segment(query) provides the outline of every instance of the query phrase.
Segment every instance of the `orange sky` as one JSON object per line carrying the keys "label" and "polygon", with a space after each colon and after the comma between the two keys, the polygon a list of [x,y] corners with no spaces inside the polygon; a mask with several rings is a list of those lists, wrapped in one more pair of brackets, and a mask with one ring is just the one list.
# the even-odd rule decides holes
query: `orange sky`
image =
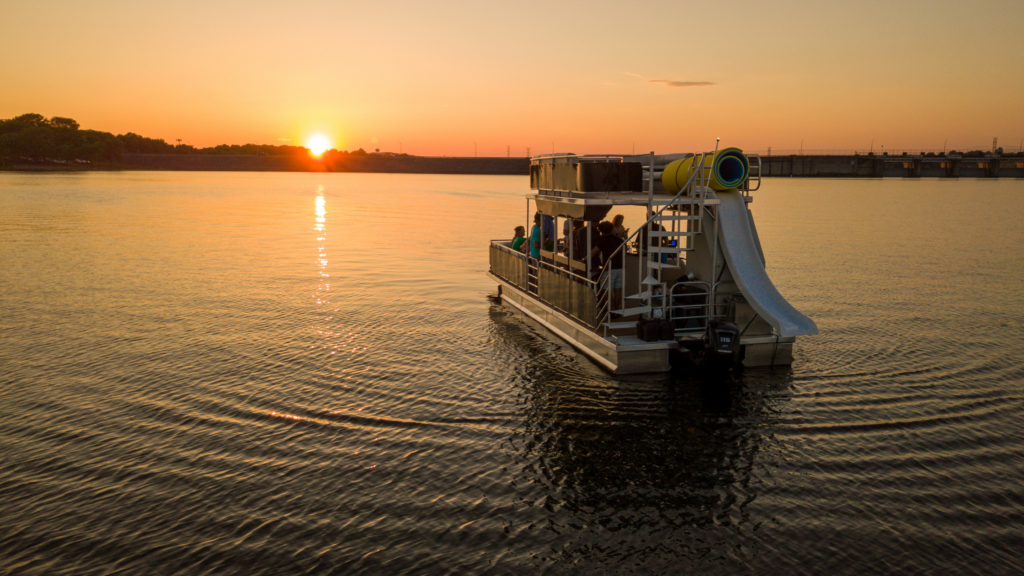
{"label": "orange sky", "polygon": [[[138,2],[118,1],[70,2],[0,0],[0,119],[28,112],[72,117],[88,128],[190,142],[198,146],[232,143],[302,144],[312,133],[323,132],[341,149],[376,148],[428,155],[473,155],[475,140],[480,155],[519,155],[557,151],[622,153],[632,150],[683,151],[714,146],[714,139],[752,150],[815,149],[889,148],[990,146],[994,135],[1006,149],[1016,149],[1024,135],[1024,32],[1024,2],[990,2],[980,7],[946,1],[830,3],[811,1],[745,2],[407,2],[216,1]],[[711,85],[674,86],[653,80]]]}

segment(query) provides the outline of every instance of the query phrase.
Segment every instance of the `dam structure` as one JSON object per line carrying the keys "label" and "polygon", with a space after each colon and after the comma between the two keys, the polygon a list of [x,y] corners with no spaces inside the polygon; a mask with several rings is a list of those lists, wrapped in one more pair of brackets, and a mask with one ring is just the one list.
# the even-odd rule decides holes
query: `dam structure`
{"label": "dam structure", "polygon": [[767,177],[872,178],[894,177],[899,178],[1024,178],[1024,157],[941,155],[911,155],[907,154],[895,156],[870,154],[864,155],[791,155],[761,156],[763,176]]}

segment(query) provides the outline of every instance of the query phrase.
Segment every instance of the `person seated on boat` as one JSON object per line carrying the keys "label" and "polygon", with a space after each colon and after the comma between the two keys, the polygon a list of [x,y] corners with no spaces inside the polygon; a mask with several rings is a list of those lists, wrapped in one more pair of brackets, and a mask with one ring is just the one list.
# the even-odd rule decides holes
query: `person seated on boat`
{"label": "person seated on boat", "polygon": [[594,227],[594,223],[580,220],[582,221],[577,221],[579,225],[575,232],[575,239],[580,250],[581,257],[586,250],[588,229],[591,231],[591,245],[599,235],[598,230]]}
{"label": "person seated on boat", "polygon": [[628,230],[623,226],[624,220],[624,216],[621,214],[616,214],[613,218],[612,223],[614,228],[612,233],[624,240],[627,238]]}
{"label": "person seated on boat", "polygon": [[523,247],[526,242],[526,234],[524,226],[517,226],[514,230],[514,237],[512,241],[512,250],[519,252],[524,251]]}
{"label": "person seated on boat", "polygon": [[531,229],[529,256],[532,258],[540,258],[541,238],[541,216],[540,212],[536,212],[534,216],[534,223]]}
{"label": "person seated on boat", "polygon": [[[576,239],[576,233],[581,223],[579,220],[568,218],[566,218],[563,227],[563,237],[560,246],[560,251],[568,257],[569,253],[569,247],[575,243]],[[573,254],[574,258],[579,256],[579,248],[573,245]]]}
{"label": "person seated on boat", "polygon": [[542,221],[544,245],[544,250],[549,251],[555,251],[555,242],[557,239],[555,229],[555,220],[553,216],[546,215],[542,215]]}
{"label": "person seated on boat", "polygon": [[[586,248],[580,245],[580,238],[579,234],[583,227],[585,222],[581,220],[572,220],[571,226],[566,233],[560,248],[561,253],[567,258],[575,262],[585,262]],[[562,265],[562,268],[571,272],[576,275],[583,275],[583,273],[577,269],[573,269],[571,265]]]}
{"label": "person seated on boat", "polygon": [[598,226],[601,234],[594,243],[591,255],[595,257],[600,255],[605,268],[608,279],[605,286],[611,293],[613,307],[621,301],[621,293],[623,286],[623,251],[618,248],[623,245],[624,241],[614,234],[614,226],[611,222],[603,221]]}
{"label": "person seated on boat", "polygon": [[[588,230],[590,231],[591,238],[590,247],[593,248],[594,242],[599,237],[600,233],[596,230],[593,222],[585,221],[581,220],[574,236],[576,243],[574,248],[574,252],[579,254],[578,258],[580,261],[587,262]],[[590,273],[593,278],[599,271],[597,266],[598,262],[594,257],[589,257],[590,263]]]}
{"label": "person seated on boat", "polygon": [[584,261],[584,253],[587,249],[584,245],[579,243],[582,236],[579,236],[584,233],[583,226],[587,223],[586,220],[572,220],[572,258],[580,261]]}
{"label": "person seated on boat", "polygon": [[564,255],[578,261],[583,261],[585,248],[581,248],[579,241],[579,234],[583,227],[585,222],[581,220],[572,220],[572,224],[571,229],[566,236],[563,251]]}

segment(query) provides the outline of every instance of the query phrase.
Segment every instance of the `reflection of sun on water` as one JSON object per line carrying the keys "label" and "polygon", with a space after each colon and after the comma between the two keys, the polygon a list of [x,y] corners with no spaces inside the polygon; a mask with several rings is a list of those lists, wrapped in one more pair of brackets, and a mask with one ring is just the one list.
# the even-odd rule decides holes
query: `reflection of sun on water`
{"label": "reflection of sun on water", "polygon": [[332,147],[330,140],[325,136],[321,134],[314,135],[307,141],[306,146],[314,157],[319,157],[326,151]]}
{"label": "reflection of sun on water", "polygon": [[326,218],[325,199],[322,195],[318,195],[315,200],[316,204],[316,223],[315,230],[323,232]]}
{"label": "reflection of sun on water", "polygon": [[325,229],[326,215],[326,200],[323,194],[323,186],[318,186],[317,195],[315,199],[315,230],[319,233],[317,239],[320,244],[318,248],[318,262],[321,276],[326,278],[330,276],[325,272],[328,262],[324,244],[326,237]]}

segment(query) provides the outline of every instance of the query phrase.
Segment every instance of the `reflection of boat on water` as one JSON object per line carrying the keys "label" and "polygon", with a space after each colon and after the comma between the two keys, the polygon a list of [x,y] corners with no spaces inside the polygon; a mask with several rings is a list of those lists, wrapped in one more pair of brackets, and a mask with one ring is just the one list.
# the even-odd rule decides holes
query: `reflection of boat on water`
{"label": "reflection of boat on water", "polygon": [[[666,371],[673,351],[699,362],[713,361],[720,365],[767,366],[791,364],[795,337],[817,334],[817,325],[787,302],[768,278],[758,235],[749,206],[752,191],[760,187],[760,158],[732,148],[704,153],[619,157],[554,154],[531,159],[531,188],[537,191],[527,196],[527,218],[532,200],[544,220],[538,254],[533,258],[512,249],[511,241],[491,241],[489,277],[498,282],[501,299],[610,370],[619,374]],[[648,217],[603,264],[588,257],[597,239],[593,226],[617,206],[646,207]],[[571,229],[580,221],[586,223],[576,240],[561,243],[554,237],[563,218]]]}
{"label": "reflection of boat on water", "polygon": [[726,573],[759,547],[759,527],[772,512],[758,505],[780,456],[774,435],[782,405],[788,402],[788,371],[758,375],[755,385],[746,385],[747,373],[725,387],[717,377],[705,382],[689,378],[637,376],[621,378],[595,378],[591,371],[573,369],[571,361],[553,369],[543,339],[530,337],[496,307],[492,312],[498,344],[516,353],[502,354],[522,373],[514,381],[517,423],[502,446],[513,463],[514,503],[505,523],[510,554],[528,550],[540,564],[595,569],[600,573],[626,573],[630,567],[641,573],[677,573],[686,566],[698,573]]}

